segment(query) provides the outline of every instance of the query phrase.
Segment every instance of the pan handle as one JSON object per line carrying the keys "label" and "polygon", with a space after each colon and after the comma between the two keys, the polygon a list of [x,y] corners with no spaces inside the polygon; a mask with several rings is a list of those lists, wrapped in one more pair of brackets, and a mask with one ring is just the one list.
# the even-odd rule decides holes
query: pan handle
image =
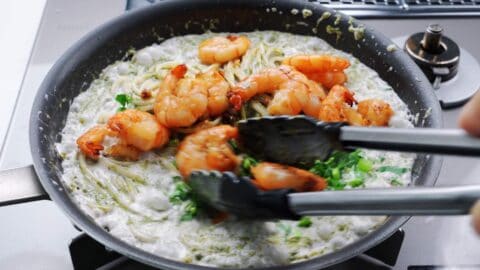
{"label": "pan handle", "polygon": [[41,185],[35,172],[33,165],[29,165],[24,167],[0,171],[0,206],[15,204],[37,200],[48,199],[49,197]]}

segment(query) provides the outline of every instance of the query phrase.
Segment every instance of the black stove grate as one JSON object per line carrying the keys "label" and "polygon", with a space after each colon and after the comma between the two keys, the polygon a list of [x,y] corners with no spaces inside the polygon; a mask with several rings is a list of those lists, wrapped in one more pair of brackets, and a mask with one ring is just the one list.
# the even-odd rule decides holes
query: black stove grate
{"label": "black stove grate", "polygon": [[[395,17],[399,18],[406,17],[465,17],[480,16],[480,0],[303,0],[306,1],[321,4],[341,11],[349,15],[361,18],[387,18]],[[162,1],[163,0],[127,0],[126,10],[128,10]]]}
{"label": "black stove grate", "polygon": [[[94,269],[99,270],[155,270],[155,268],[151,267],[129,259],[115,252],[109,250],[99,243],[85,234],[83,234],[73,239],[69,247],[71,257],[74,270],[90,270]],[[326,270],[356,270],[360,269],[379,270],[391,270],[395,264],[404,238],[404,231],[399,230],[389,238],[375,247],[369,250],[363,254],[347,261],[327,268]]]}

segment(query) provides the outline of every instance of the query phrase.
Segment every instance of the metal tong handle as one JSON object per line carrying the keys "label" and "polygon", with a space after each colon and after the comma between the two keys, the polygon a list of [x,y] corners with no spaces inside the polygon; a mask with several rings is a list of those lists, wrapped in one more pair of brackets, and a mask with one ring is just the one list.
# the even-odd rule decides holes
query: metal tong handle
{"label": "metal tong handle", "polygon": [[411,152],[419,152],[444,154],[480,156],[480,139],[469,135],[465,131],[458,129],[444,129],[422,128],[410,129],[412,128],[388,128],[370,127],[370,128],[350,126],[342,126],[340,133],[340,139],[344,146],[355,147],[363,147],[384,150],[391,150]]}
{"label": "metal tong handle", "polygon": [[438,187],[434,188],[424,187],[415,187],[395,189],[369,189],[299,193],[289,193],[287,198],[290,209],[296,214],[301,215],[461,215],[469,213],[470,209],[476,201],[480,199],[480,185],[475,185],[471,186],[447,187]]}

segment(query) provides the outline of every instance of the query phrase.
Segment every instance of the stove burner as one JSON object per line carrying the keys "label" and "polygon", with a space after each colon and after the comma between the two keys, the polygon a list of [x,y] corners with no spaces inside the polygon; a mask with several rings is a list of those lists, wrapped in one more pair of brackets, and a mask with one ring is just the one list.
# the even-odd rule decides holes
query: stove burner
{"label": "stove burner", "polygon": [[[447,37],[443,36],[443,28],[438,25],[430,25],[425,33],[417,33],[410,36],[405,36],[394,38],[393,41],[400,47],[404,46],[405,50],[419,66],[433,84],[437,98],[438,98],[443,109],[448,109],[457,107],[463,105],[477,90],[480,85],[480,64],[471,53],[460,47],[453,41]],[[460,62],[460,54],[462,56]]]}
{"label": "stove burner", "polygon": [[405,50],[408,54],[420,67],[427,76],[429,80],[433,83],[434,89],[438,89],[440,87],[440,83],[452,79],[457,74],[460,57],[460,50],[457,44],[452,40],[445,36],[442,36],[443,32],[443,28],[437,24],[433,24],[428,26],[427,30],[423,33],[415,33],[409,37],[405,44]]}
{"label": "stove burner", "polygon": [[[90,270],[94,269],[101,270],[155,270],[155,268],[148,266],[127,258],[115,252],[108,250],[101,244],[96,241],[85,234],[82,234],[71,241],[69,248],[73,266],[75,270]],[[400,229],[389,238],[383,242],[360,255],[345,262],[327,268],[324,270],[355,270],[359,269],[380,270],[391,270],[395,264],[404,238],[404,232]]]}

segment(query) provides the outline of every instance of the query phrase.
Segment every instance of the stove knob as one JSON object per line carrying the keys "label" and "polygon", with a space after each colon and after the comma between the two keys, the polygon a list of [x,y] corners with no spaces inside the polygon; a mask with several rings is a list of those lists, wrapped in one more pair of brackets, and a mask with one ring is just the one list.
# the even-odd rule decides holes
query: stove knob
{"label": "stove knob", "polygon": [[415,33],[408,38],[405,44],[405,50],[408,54],[422,70],[426,75],[428,79],[432,82],[435,89],[439,88],[441,82],[447,81],[454,77],[457,73],[460,59],[460,50],[457,44],[449,38],[443,35],[443,28],[437,24],[430,24],[424,33]]}

